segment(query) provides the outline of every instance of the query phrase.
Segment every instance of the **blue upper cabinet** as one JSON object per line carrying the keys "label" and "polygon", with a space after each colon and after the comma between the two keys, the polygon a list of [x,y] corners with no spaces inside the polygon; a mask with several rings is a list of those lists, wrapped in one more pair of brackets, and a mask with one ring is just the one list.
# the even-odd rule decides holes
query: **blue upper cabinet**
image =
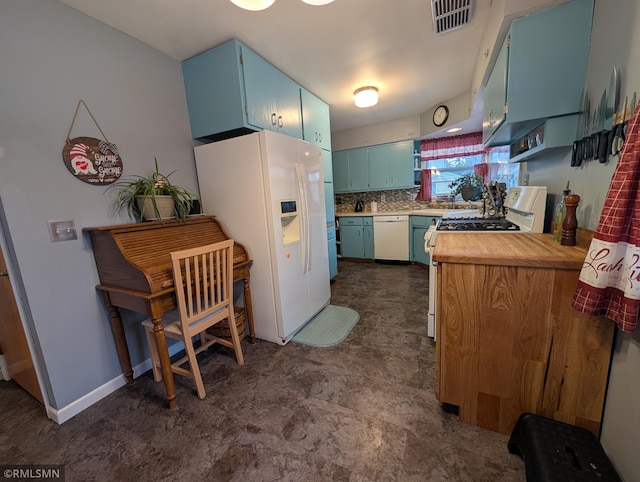
{"label": "blue upper cabinet", "polygon": [[252,131],[246,120],[245,109],[244,78],[240,61],[240,44],[236,41],[230,41],[183,62],[182,66],[191,131],[193,139],[210,140],[216,140]]}
{"label": "blue upper cabinet", "polygon": [[[334,189],[336,193],[350,192],[349,165],[349,150],[344,150],[342,151],[334,151],[332,154],[332,168]],[[325,174],[325,180],[326,178],[326,172]]]}
{"label": "blue upper cabinet", "polygon": [[247,119],[249,124],[258,126],[264,129],[279,132],[297,138],[302,138],[302,121],[300,101],[300,87],[292,80],[255,53],[243,45],[241,49],[247,107]]}
{"label": "blue upper cabinet", "polygon": [[334,185],[336,193],[408,188],[414,187],[413,158],[413,141],[408,140],[373,146],[357,148],[333,152]]}
{"label": "blue upper cabinet", "polygon": [[407,140],[388,144],[389,152],[389,188],[393,189],[402,188],[410,188],[414,187],[413,163],[413,141]]}
{"label": "blue upper cabinet", "polygon": [[[483,124],[483,137],[486,145],[496,145],[507,144],[535,128],[547,119],[579,112],[581,94],[585,84],[588,60],[593,10],[593,0],[574,0],[567,3],[516,19],[512,22],[506,39],[488,78],[484,95],[485,106]],[[501,96],[506,100],[500,105]]]}
{"label": "blue upper cabinet", "polygon": [[266,61],[238,41],[234,39],[183,62],[182,66],[191,128],[193,138],[205,141],[218,140],[264,129],[276,131],[302,139],[302,117],[300,101],[300,86]]}
{"label": "blue upper cabinet", "polygon": [[323,101],[305,89],[301,87],[302,120],[304,140],[317,145],[327,150],[331,150],[330,115],[329,106]]}
{"label": "blue upper cabinet", "polygon": [[486,140],[501,126],[505,119],[505,107],[507,104],[507,74],[508,48],[509,38],[504,41],[484,90],[484,107],[483,130],[483,139]]}
{"label": "blue upper cabinet", "polygon": [[324,178],[324,182],[333,182],[333,175],[332,156],[331,152],[323,149],[322,152],[323,170]]}

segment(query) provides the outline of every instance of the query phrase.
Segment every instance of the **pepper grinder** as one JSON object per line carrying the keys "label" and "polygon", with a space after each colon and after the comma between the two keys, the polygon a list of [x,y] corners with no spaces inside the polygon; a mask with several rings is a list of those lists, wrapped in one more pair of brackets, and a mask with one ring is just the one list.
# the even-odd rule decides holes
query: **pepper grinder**
{"label": "pepper grinder", "polygon": [[570,195],[566,196],[564,200],[566,208],[566,212],[562,227],[562,232],[561,245],[570,246],[576,246],[576,232],[578,224],[576,216],[576,211],[580,200],[580,196],[571,193]]}

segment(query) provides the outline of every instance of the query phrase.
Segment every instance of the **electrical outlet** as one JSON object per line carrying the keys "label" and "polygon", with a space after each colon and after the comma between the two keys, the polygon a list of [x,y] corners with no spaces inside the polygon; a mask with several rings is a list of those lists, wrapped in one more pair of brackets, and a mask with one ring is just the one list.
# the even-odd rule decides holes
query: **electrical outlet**
{"label": "electrical outlet", "polygon": [[75,225],[73,220],[62,220],[60,221],[49,221],[49,231],[50,237],[52,242],[56,242],[72,240],[77,240],[77,235]]}
{"label": "electrical outlet", "polygon": [[380,202],[386,202],[386,198],[385,194],[381,194],[380,198]]}

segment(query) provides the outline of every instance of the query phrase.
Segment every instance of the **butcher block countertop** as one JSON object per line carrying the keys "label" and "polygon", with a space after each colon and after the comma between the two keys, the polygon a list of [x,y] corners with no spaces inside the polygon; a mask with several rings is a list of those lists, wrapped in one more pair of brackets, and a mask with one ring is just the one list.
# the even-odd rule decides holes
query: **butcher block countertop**
{"label": "butcher block countertop", "polygon": [[486,265],[532,267],[566,269],[581,269],[583,265],[587,252],[586,248],[575,246],[565,246],[555,243],[551,234],[507,233],[450,233],[438,231],[433,257],[434,261],[442,263],[456,263]]}

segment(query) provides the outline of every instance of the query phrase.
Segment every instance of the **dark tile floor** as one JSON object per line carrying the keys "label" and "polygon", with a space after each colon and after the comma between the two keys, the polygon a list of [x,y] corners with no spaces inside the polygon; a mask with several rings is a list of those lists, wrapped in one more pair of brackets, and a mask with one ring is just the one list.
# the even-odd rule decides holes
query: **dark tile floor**
{"label": "dark tile floor", "polygon": [[11,382],[0,382],[0,463],[65,464],[67,481],[188,481],[197,480],[252,481],[525,481],[524,463],[518,456],[508,454],[506,436],[461,423],[454,414],[445,413],[433,394],[435,345],[426,335],[427,271],[422,267],[340,261],[340,273],[332,285],[332,304],[351,307],[359,312],[361,318],[345,341],[334,347],[316,348],[291,342],[283,347],[259,340],[254,346],[244,341],[245,366],[236,365],[230,350],[215,347],[200,356],[207,398],[199,401],[189,380],[177,376],[178,409],[171,411],[165,407],[163,385],[154,383],[149,371],[138,378],[133,386],[122,388],[60,426],[46,419],[43,408]]}

